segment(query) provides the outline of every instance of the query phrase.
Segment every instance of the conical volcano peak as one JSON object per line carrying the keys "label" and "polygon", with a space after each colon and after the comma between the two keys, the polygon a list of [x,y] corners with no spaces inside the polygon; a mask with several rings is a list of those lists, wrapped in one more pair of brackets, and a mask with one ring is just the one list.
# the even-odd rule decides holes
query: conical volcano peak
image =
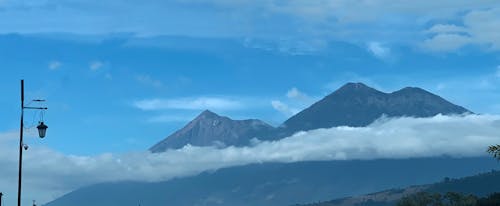
{"label": "conical volcano peak", "polygon": [[149,150],[153,152],[162,152],[168,149],[178,149],[183,147],[188,144],[195,146],[215,146],[219,147],[230,146],[244,146],[249,145],[252,138],[262,137],[270,133],[275,128],[259,120],[252,119],[246,120],[233,120],[228,117],[219,115],[209,110],[206,110],[201,113],[184,127],[157,144]]}
{"label": "conical volcano peak", "polygon": [[352,92],[369,91],[374,91],[378,92],[377,90],[366,85],[362,83],[359,82],[355,83],[351,82],[344,85],[337,90],[337,92]]}
{"label": "conical volcano peak", "polygon": [[360,82],[349,82],[347,83],[343,86],[342,85],[341,89],[344,88],[356,89],[363,88],[371,88],[366,85]]}
{"label": "conical volcano peak", "polygon": [[429,94],[431,93],[421,88],[417,87],[406,87],[404,88],[399,90],[392,93],[429,93]]}
{"label": "conical volcano peak", "polygon": [[195,120],[206,119],[217,119],[222,118],[221,116],[209,110],[204,110],[203,112],[198,115],[195,119]]}
{"label": "conical volcano peak", "polygon": [[385,93],[372,88],[362,83],[347,83],[336,91],[285,121],[286,131],[281,133],[286,135],[290,135],[298,131],[306,131],[321,128],[329,128],[339,126],[364,127],[372,123],[377,119],[384,115],[390,117],[400,117],[404,116],[411,117],[431,117],[440,114],[457,114],[470,113],[467,109],[454,104],[436,95],[416,87],[408,87],[392,93]]}

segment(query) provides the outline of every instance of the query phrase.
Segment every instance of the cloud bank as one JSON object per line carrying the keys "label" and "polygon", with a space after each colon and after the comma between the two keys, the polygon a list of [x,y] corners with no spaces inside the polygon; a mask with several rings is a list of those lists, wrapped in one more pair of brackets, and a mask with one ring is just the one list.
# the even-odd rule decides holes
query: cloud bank
{"label": "cloud bank", "polygon": [[[36,1],[30,0],[1,0],[0,5],[0,33],[45,33],[62,32],[84,34],[134,33],[140,36],[152,36],[169,35],[211,37],[238,37],[271,40],[279,45],[278,50],[282,49],[289,53],[306,53],[324,48],[332,40],[341,40],[353,42],[365,42],[387,40],[391,44],[405,42],[414,45],[423,44],[425,49],[444,52],[454,50],[470,44],[483,45],[495,51],[499,50],[500,41],[495,31],[500,20],[498,13],[499,3],[495,0],[443,0],[438,2],[429,0],[409,1],[380,0],[376,1],[356,0],[290,0],[286,1],[276,0],[175,0],[165,1],[155,0],[105,1],[59,0]],[[426,29],[436,33],[427,37]],[[262,47],[260,42],[254,47]],[[446,33],[438,29],[447,29]],[[183,26],[178,26],[180,20]],[[451,28],[454,32],[450,35]]]}
{"label": "cloud bank", "polygon": [[243,108],[244,104],[240,101],[228,98],[216,97],[190,97],[188,98],[160,99],[157,98],[153,99],[148,99],[137,101],[133,103],[136,108],[143,110],[165,110],[169,109],[192,110],[201,110],[205,109],[218,110],[234,110]]}
{"label": "cloud bank", "polygon": [[[203,171],[252,163],[273,162],[292,162],[314,160],[366,160],[382,158],[400,158],[446,156],[461,157],[486,156],[485,150],[488,145],[500,143],[500,116],[482,115],[454,116],[443,116],[439,115],[431,118],[403,118],[391,119],[381,118],[370,126],[357,128],[349,127],[338,127],[301,132],[276,142],[255,142],[253,146],[240,148],[230,147],[223,149],[187,146],[178,150],[172,150],[158,154],[146,152],[119,154],[104,154],[96,156],[85,156],[67,155],[42,147],[33,147],[25,152],[24,167],[24,201],[35,199],[45,202],[81,186],[102,182],[127,180],[132,181],[161,181],[176,177],[196,174]],[[17,133],[0,134],[0,166],[0,190],[6,194],[6,204],[15,204],[15,187],[17,179]]]}

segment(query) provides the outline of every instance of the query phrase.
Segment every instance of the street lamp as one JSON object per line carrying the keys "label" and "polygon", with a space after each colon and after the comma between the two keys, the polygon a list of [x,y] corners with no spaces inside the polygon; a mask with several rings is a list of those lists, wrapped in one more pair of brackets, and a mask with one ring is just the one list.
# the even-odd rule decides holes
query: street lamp
{"label": "street lamp", "polygon": [[[18,190],[18,206],[21,206],[21,202],[22,170],[22,162],[23,148],[27,149],[27,145],[23,143],[23,139],[24,117],[24,110],[27,109],[42,110],[46,110],[49,108],[43,107],[30,107],[24,106],[24,80],[21,80],[21,114],[20,129],[20,133],[19,154],[19,159]],[[39,134],[39,138],[44,138],[46,133],[46,129],[49,128],[42,122],[40,122],[40,123],[37,127]],[[44,100],[33,100],[38,102],[42,102]]]}
{"label": "street lamp", "polygon": [[46,129],[47,131],[48,126],[45,125],[43,121],[42,122],[41,121],[37,127],[39,135],[40,138],[44,138],[46,134]]}

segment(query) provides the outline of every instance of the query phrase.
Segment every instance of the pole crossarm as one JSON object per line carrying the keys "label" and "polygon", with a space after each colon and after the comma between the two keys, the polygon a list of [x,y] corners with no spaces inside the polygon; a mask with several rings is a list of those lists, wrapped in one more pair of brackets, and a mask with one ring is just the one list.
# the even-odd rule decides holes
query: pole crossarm
{"label": "pole crossarm", "polygon": [[46,110],[49,108],[45,107],[23,107],[23,109],[31,109],[42,110]]}

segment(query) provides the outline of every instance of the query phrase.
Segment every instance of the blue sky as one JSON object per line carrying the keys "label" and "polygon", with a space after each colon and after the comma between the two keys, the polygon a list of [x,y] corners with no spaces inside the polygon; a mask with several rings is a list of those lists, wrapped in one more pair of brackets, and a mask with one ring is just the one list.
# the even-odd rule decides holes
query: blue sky
{"label": "blue sky", "polygon": [[[277,126],[292,114],[333,91],[343,84],[350,81],[363,82],[382,91],[390,92],[406,86],[418,86],[440,95],[475,112],[494,114],[500,114],[500,38],[497,32],[500,27],[500,5],[494,1],[479,0],[474,2],[460,0],[401,2],[385,0],[377,1],[238,0],[102,1],[64,0],[22,1],[0,0],[0,84],[3,94],[0,98],[0,131],[6,132],[17,131],[19,122],[19,79],[26,79],[26,98],[46,98],[49,110],[44,116],[49,127],[47,139],[29,144],[46,146],[67,154],[98,154],[108,152],[143,151],[181,127],[203,110],[208,109],[237,119],[257,118]],[[36,112],[27,112],[26,120],[29,126],[37,119]]]}

